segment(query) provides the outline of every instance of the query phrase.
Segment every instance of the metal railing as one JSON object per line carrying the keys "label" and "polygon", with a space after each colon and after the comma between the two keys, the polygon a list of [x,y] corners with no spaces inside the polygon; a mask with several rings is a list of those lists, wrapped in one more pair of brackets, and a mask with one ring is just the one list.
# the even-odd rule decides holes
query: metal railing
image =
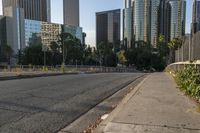
{"label": "metal railing", "polygon": [[[119,67],[106,67],[94,66],[76,65],[66,65],[64,68],[64,72],[72,72],[70,73],[77,72],[97,72],[95,73],[102,72],[108,73],[111,72],[136,72],[136,70],[135,68]],[[63,67],[61,66],[49,66],[43,67],[45,66],[28,65],[19,65],[13,66],[1,65],[0,68],[0,72],[63,72]]]}
{"label": "metal railing", "polygon": [[196,67],[199,71],[200,69],[200,60],[199,60],[192,62],[188,61],[184,62],[179,62],[171,64],[166,67],[166,71],[171,71],[176,72],[182,70],[184,70],[185,67],[190,66],[195,66],[195,69]]}

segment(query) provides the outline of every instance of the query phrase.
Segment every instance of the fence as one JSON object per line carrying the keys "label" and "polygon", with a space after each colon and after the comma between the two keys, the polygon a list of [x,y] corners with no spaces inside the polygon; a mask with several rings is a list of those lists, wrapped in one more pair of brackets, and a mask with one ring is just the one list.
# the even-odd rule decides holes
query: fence
{"label": "fence", "polygon": [[200,60],[199,60],[195,62],[188,62],[190,61],[184,62],[179,62],[171,64],[166,67],[166,71],[170,71],[171,73],[171,71],[176,72],[184,69],[185,67],[193,65],[191,66],[195,66],[199,71],[200,69]]}
{"label": "fence", "polygon": [[191,38],[190,35],[187,36],[183,38],[183,42],[184,42],[182,46],[177,51],[176,49],[175,56],[175,62],[191,61],[200,60],[200,51],[199,53],[200,49],[200,32],[196,32],[198,33],[194,34]]}
{"label": "fence", "polygon": [[[67,72],[85,72],[97,72],[95,73],[102,72],[136,72],[136,69],[132,68],[120,67],[108,67],[94,66],[72,65],[67,65],[64,67],[64,71]],[[0,72],[43,72],[41,71],[48,72],[63,72],[63,67],[61,66],[54,66],[56,67],[50,66],[45,67],[43,66],[34,66],[30,65],[26,66],[25,65],[11,66],[3,65],[1,66],[0,67]]]}

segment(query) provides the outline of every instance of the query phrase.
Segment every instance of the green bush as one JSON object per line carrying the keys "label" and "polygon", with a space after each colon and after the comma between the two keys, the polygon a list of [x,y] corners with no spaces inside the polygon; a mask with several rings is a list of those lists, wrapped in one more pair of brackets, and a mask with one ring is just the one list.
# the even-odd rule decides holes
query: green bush
{"label": "green bush", "polygon": [[198,69],[196,69],[194,65],[190,65],[190,66],[185,67],[183,70],[179,71],[176,73],[176,77],[175,78],[179,87],[184,91],[185,91],[186,94],[190,95],[199,99],[200,97],[200,73]]}

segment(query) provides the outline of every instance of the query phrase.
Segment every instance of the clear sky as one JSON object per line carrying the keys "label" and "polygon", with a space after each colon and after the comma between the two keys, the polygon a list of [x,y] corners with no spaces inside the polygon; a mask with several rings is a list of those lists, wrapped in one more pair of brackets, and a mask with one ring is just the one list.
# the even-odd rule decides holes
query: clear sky
{"label": "clear sky", "polygon": [[[80,0],[80,26],[83,27],[84,32],[88,33],[87,34],[86,43],[91,45],[94,46],[95,44],[95,12],[103,11],[106,10],[110,10],[120,8],[122,9],[123,7],[123,0]],[[52,22],[61,23],[63,23],[62,18],[63,18],[62,7],[62,0],[51,0],[52,10]],[[187,2],[187,9],[186,28],[186,32],[189,33],[190,31],[190,26],[192,19],[192,1],[194,0],[186,0]],[[0,0],[0,14],[2,14],[2,0]]]}

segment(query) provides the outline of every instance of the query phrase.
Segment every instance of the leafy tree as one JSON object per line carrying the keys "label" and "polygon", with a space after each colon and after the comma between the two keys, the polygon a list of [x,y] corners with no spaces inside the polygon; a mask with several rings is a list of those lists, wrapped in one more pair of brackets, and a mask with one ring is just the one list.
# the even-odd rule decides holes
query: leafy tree
{"label": "leafy tree", "polygon": [[169,49],[170,47],[170,63],[176,62],[175,61],[175,51],[179,49],[182,45],[182,39],[178,38],[176,38],[172,39],[168,44]]}
{"label": "leafy tree", "polygon": [[114,45],[115,44],[106,42],[102,42],[97,45],[97,50],[99,58],[100,65],[102,62],[104,66],[110,66],[108,67],[115,66],[117,65],[117,57],[115,52],[114,51]]}
{"label": "leafy tree", "polygon": [[117,53],[118,58],[118,62],[123,65],[125,65],[127,61],[125,54],[125,50],[123,50]]}
{"label": "leafy tree", "polygon": [[52,43],[51,41],[50,47],[52,55],[52,63],[54,66],[58,64],[60,64],[61,61],[60,48],[59,44],[57,42],[53,41]]}
{"label": "leafy tree", "polygon": [[13,54],[13,50],[11,46],[9,45],[3,45],[3,49],[5,52],[6,58],[9,65],[10,63],[11,55]]}
{"label": "leafy tree", "polygon": [[63,63],[64,65],[66,61],[66,57],[68,53],[67,54],[67,50],[70,46],[68,45],[72,44],[74,37],[69,33],[63,33],[65,32],[61,33],[58,37],[58,43],[62,44],[61,45],[63,57]]}
{"label": "leafy tree", "polygon": [[23,50],[22,59],[22,64],[25,65],[30,65],[28,64],[37,65],[43,65],[44,60],[43,59],[42,44],[32,44],[34,45],[29,45],[31,46],[27,47]]}

